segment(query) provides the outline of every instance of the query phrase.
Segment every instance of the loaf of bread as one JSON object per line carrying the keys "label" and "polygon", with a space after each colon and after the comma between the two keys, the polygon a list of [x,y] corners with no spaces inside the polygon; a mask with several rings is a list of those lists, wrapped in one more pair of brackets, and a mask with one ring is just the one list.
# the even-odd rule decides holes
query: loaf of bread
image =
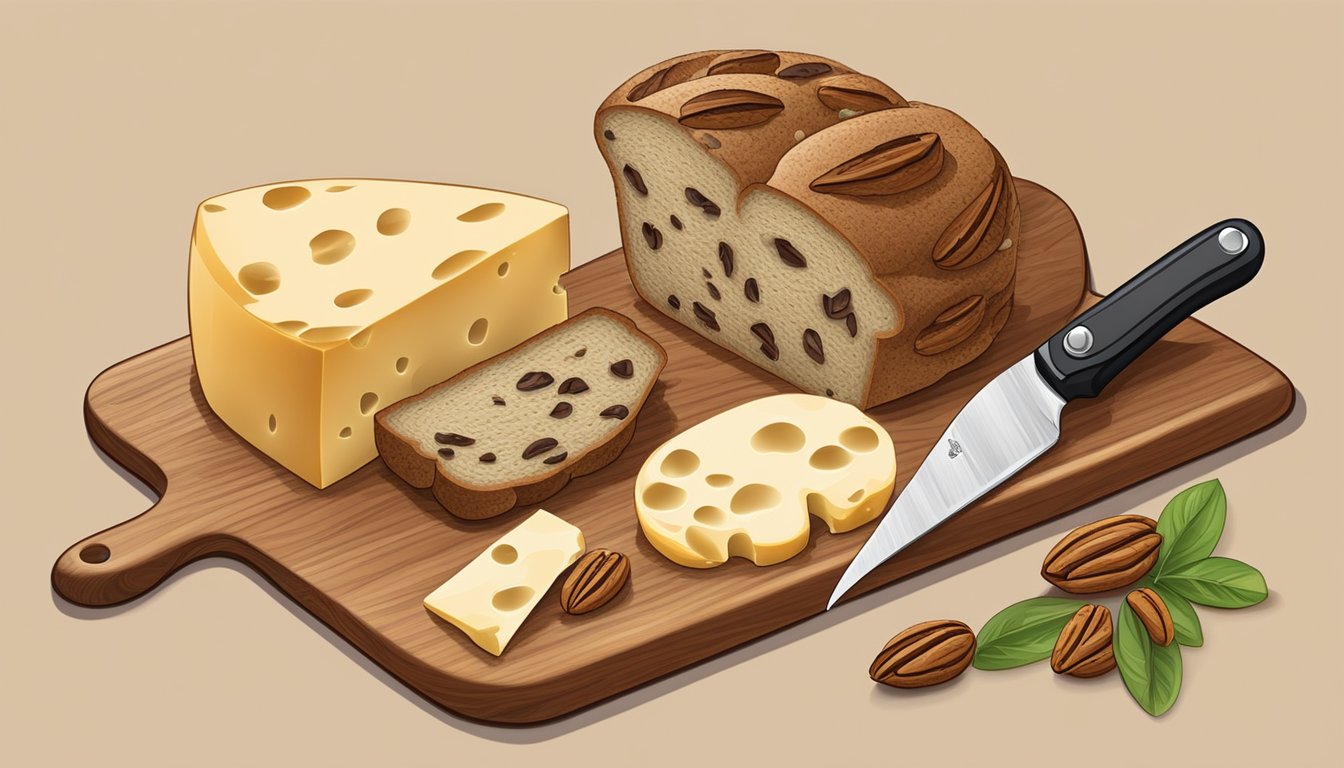
{"label": "loaf of bread", "polygon": [[867,408],[923,388],[982,353],[1005,323],[1012,305],[1019,213],[1013,179],[998,152],[969,124],[948,110],[903,99],[894,89],[828,59],[794,52],[710,51],[670,59],[640,72],[613,92],[596,112],[595,135],[615,183],[625,256],[633,285],[645,301],[697,333],[805,390]]}
{"label": "loaf of bread", "polygon": [[627,318],[607,309],[594,307],[423,392],[379,412],[375,418],[375,440],[379,454],[389,467],[414,487],[431,488],[435,497],[449,512],[466,519],[490,518],[519,505],[536,503],[558,492],[572,477],[588,474],[614,461],[632,437],[637,416],[666,362],[666,352]]}

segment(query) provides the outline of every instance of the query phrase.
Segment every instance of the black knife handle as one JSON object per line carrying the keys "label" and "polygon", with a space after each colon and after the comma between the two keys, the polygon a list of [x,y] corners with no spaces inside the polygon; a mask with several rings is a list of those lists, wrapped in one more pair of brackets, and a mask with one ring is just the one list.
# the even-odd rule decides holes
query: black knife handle
{"label": "black knife handle", "polygon": [[1046,381],[1066,400],[1082,397],[1095,397],[1119,373],[1173,327],[1205,305],[1248,283],[1263,263],[1264,247],[1262,236],[1254,224],[1243,219],[1229,219],[1213,225],[1181,244],[1068,324],[1035,352],[1036,366]]}

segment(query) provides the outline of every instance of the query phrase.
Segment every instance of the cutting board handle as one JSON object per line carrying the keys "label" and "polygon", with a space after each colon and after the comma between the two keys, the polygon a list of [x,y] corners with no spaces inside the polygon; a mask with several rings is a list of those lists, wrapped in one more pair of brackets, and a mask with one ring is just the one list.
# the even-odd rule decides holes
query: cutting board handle
{"label": "cutting board handle", "polygon": [[86,538],[67,549],[55,563],[52,573],[52,584],[57,593],[69,601],[86,606],[107,606],[132,600],[146,593],[172,573],[190,562],[218,552],[218,537],[205,527],[199,506],[193,511],[188,503],[178,507],[172,494],[165,494],[153,507],[138,516]]}

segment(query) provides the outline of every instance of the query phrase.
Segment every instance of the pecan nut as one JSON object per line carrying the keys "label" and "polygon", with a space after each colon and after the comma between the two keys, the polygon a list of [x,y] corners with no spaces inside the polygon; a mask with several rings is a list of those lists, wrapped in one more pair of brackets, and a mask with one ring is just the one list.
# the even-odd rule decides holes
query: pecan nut
{"label": "pecan nut", "polygon": [[702,67],[712,59],[712,55],[704,55],[685,60],[656,71],[645,80],[632,88],[627,96],[628,101],[635,102],[663,90],[695,78]]}
{"label": "pecan nut", "polygon": [[916,352],[923,355],[935,355],[953,348],[967,339],[980,325],[986,311],[986,303],[983,296],[975,295],[962,301],[938,315],[915,339],[914,346]]}
{"label": "pecan nut", "polygon": [[870,677],[877,682],[899,688],[917,688],[939,684],[955,678],[969,666],[974,656],[975,638],[971,629],[962,622],[950,620],[937,620],[914,625],[892,638],[877,656],[870,667]]}
{"label": "pecan nut", "polygon": [[864,196],[891,195],[911,190],[935,178],[942,169],[944,152],[938,134],[926,132],[902,137],[880,144],[841,163],[812,181],[809,187],[815,192]]}
{"label": "pecan nut", "polygon": [[[1008,175],[999,167],[990,182],[964,210],[953,219],[935,244],[932,255],[933,261],[938,267],[949,270],[967,268],[980,262],[997,251],[1001,234],[988,238],[1002,202],[1007,195]],[[982,248],[981,245],[988,239],[994,245]]]}
{"label": "pecan nut", "polygon": [[775,76],[787,80],[803,80],[833,72],[832,66],[823,62],[804,62],[787,67],[777,72]]}
{"label": "pecan nut", "polygon": [[816,95],[819,101],[829,109],[836,111],[847,110],[857,113],[873,112],[891,108],[907,106],[907,102],[899,94],[882,83],[869,77],[855,73],[847,73],[830,76],[818,83]]}
{"label": "pecan nut", "polygon": [[1081,678],[1098,677],[1116,667],[1112,644],[1113,626],[1110,611],[1103,605],[1091,604],[1079,608],[1063,629],[1054,647],[1051,657],[1051,667],[1054,672]]}
{"label": "pecan nut", "polygon": [[679,122],[687,127],[701,129],[723,129],[742,128],[765,123],[784,110],[783,101],[767,94],[741,89],[721,89],[703,93],[688,100],[680,108]]}
{"label": "pecan nut", "polygon": [[1044,560],[1041,572],[1043,577],[1053,585],[1067,592],[1083,594],[1107,591],[1130,585],[1147,573],[1156,561],[1162,537],[1156,530],[1156,521],[1140,515],[1122,515],[1101,520],[1075,529],[1055,545]]}
{"label": "pecan nut", "polygon": [[605,605],[619,593],[629,578],[630,572],[629,558],[620,552],[604,549],[594,549],[579,559],[561,587],[561,601],[563,610],[570,614],[585,614]]}
{"label": "pecan nut", "polygon": [[1153,590],[1148,588],[1142,588],[1130,592],[1126,597],[1126,602],[1134,612],[1146,629],[1153,643],[1164,647],[1169,646],[1174,638],[1174,625],[1170,612],[1162,598]]}
{"label": "pecan nut", "polygon": [[769,75],[774,73],[781,63],[778,54],[768,51],[736,51],[719,56],[709,66],[706,74],[710,76],[726,74],[760,74]]}

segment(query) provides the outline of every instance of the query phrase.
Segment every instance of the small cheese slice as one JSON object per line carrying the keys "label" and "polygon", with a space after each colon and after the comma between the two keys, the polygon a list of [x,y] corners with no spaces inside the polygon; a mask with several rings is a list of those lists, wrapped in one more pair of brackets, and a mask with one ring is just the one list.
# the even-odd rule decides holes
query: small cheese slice
{"label": "small cheese slice", "polygon": [[568,302],[557,278],[568,269],[568,214],[562,206],[517,194],[439,184],[361,179],[327,179],[248,188],[209,199],[199,206],[191,245],[189,307],[195,364],[205,399],[220,418],[247,441],[314,486],[326,487],[375,457],[373,414],[380,408],[417,393],[566,319]]}
{"label": "small cheese slice", "polygon": [[872,520],[884,510],[892,495],[896,471],[895,449],[887,431],[852,405],[814,395],[790,394],[760,398],[719,414],[684,431],[655,450],[642,467],[635,483],[635,505],[641,528],[655,548],[670,560],[687,567],[706,568],[720,565],[736,555],[763,566],[779,563],[803,551],[810,537],[810,515],[819,518],[833,534],[848,531]]}
{"label": "small cheese slice", "polygon": [[501,654],[520,626],[560,574],[584,553],[585,543],[580,529],[543,510],[539,511],[503,536],[455,575],[425,598],[424,604],[427,609],[464,631],[479,646],[496,657]]}

